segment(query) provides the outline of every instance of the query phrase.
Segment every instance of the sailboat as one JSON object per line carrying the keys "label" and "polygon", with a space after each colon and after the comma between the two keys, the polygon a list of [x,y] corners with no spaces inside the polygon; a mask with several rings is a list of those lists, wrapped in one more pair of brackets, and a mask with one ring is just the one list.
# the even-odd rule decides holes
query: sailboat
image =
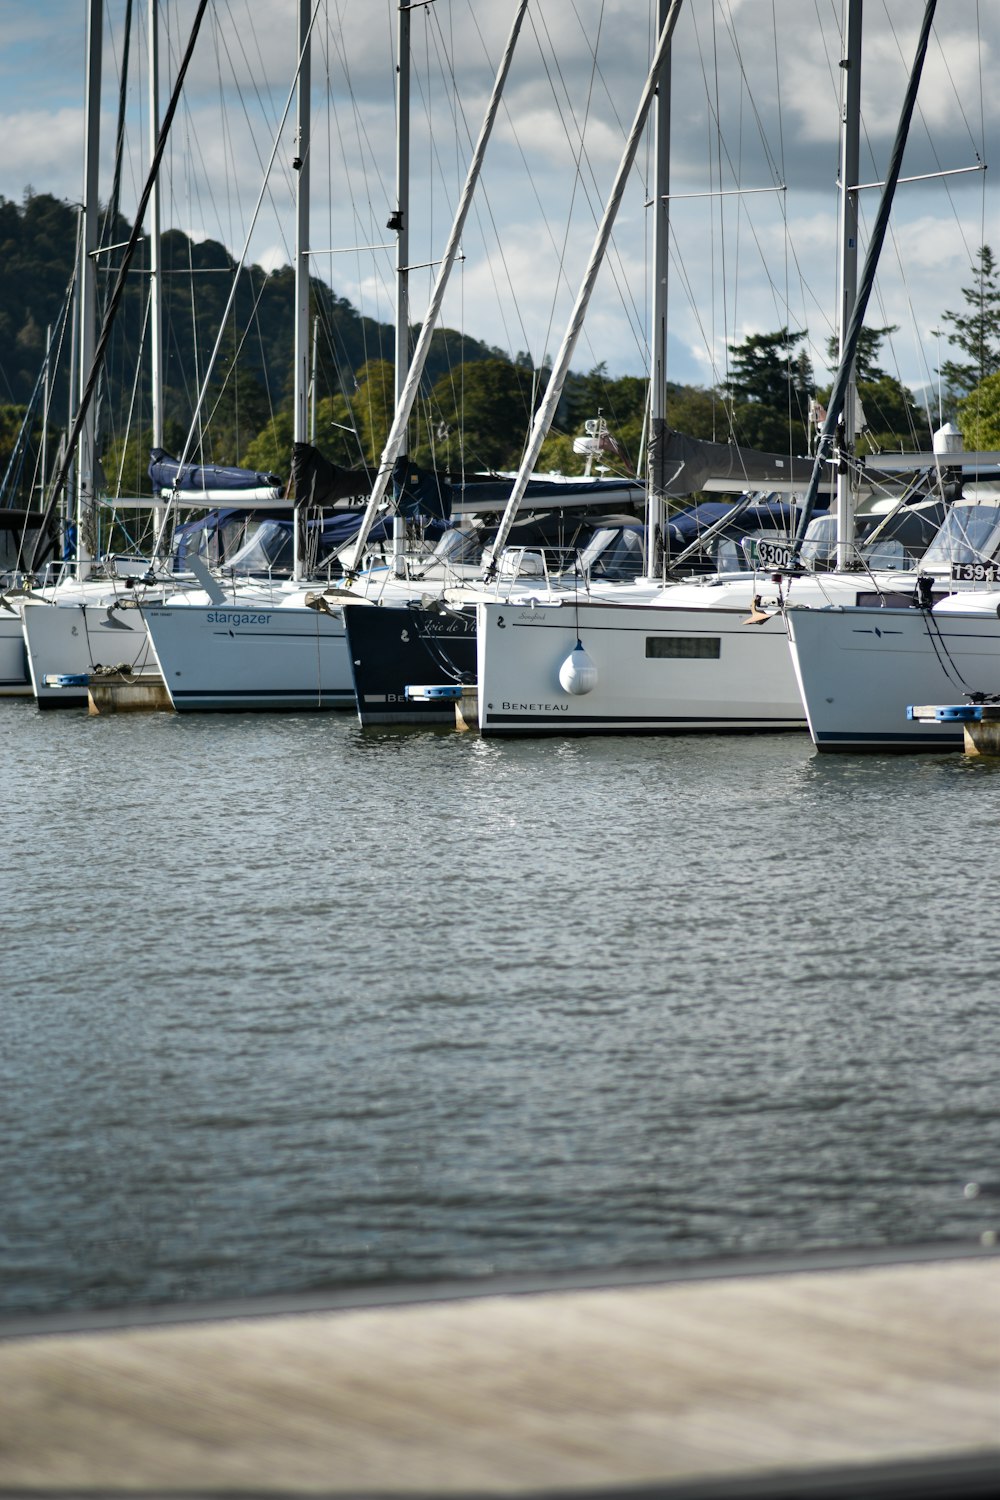
{"label": "sailboat", "polygon": [[[78,463],[77,553],[72,570],[50,587],[38,587],[16,604],[32,688],[40,707],[86,704],[88,674],[108,667],[133,674],[160,674],[147,634],[143,609],[168,601],[189,606],[237,602],[245,609],[275,603],[275,590],[267,579],[233,578],[227,590],[192,556],[179,572],[161,549],[148,558],[103,559],[96,565],[86,544],[89,520],[96,505],[93,406],[82,402],[77,424],[82,438]],[[283,499],[283,482],[275,475],[173,459],[163,450],[159,318],[159,211],[158,164],[204,9],[201,5],[161,128],[158,105],[157,0],[149,0],[151,168],[132,239],[136,240],[147,201],[151,211],[151,260],[152,450],[149,473],[164,535],[168,511],[178,504],[209,511],[223,498],[244,508],[273,507]],[[85,173],[85,246],[93,240],[97,209],[97,124],[100,81],[101,6],[93,0],[88,22],[89,52]],[[95,338],[95,300],[91,290],[80,304],[81,388],[91,389],[100,361]],[[81,263],[80,282],[90,288],[93,279],[92,254]],[[102,342],[110,324],[107,314]]]}
{"label": "sailboat", "polygon": [[[428,307],[412,357],[406,360],[407,315],[405,293],[397,301],[397,368],[405,376],[398,388],[396,410],[365,512],[336,579],[297,579],[283,597],[255,610],[217,600],[204,607],[179,608],[168,602],[144,611],[147,631],[174,706],[179,710],[354,708],[355,694],[344,623],[344,604],[355,600],[362,607],[414,600],[463,577],[465,566],[451,555],[455,543],[464,546],[474,535],[467,525],[444,536],[440,551],[409,566],[401,552],[402,526],[395,524],[391,565],[365,566],[364,554],[391,488],[404,500],[413,475],[404,450],[407,425],[479,173],[524,15],[527,0],[519,0]],[[546,512],[579,510],[583,505],[613,507],[626,491],[631,504],[639,494],[638,486],[595,477],[573,484],[528,478],[525,486],[535,508]],[[304,405],[296,409],[296,495],[305,504],[315,495],[316,454],[304,440]],[[495,481],[472,479],[461,488],[461,508],[483,520],[506,502],[497,498]],[[401,11],[398,122],[404,124],[407,47]],[[404,243],[397,247],[397,285],[402,288],[407,256]],[[402,210],[392,215],[398,235],[405,235],[407,218]],[[308,287],[305,254],[296,258],[300,284]],[[406,171],[401,159],[398,175],[400,202],[404,202]],[[296,379],[304,368],[304,353],[296,356]],[[308,156],[300,134],[299,157],[305,164]],[[308,91],[300,74],[300,97]],[[307,231],[300,211],[300,237]],[[300,195],[306,184],[300,172]]]}
{"label": "sailboat", "polygon": [[[1000,507],[996,493],[970,494],[954,504],[939,539],[925,557],[926,586],[918,606],[905,609],[847,605],[787,611],[787,626],[792,663],[813,741],[819,751],[958,749],[965,743],[959,714],[936,715],[935,709],[1000,701]],[[931,586],[937,578],[943,586],[935,593]]]}
{"label": "sailboat", "polygon": [[137,600],[201,587],[201,577],[194,571],[178,578],[162,558],[95,559],[91,549],[98,499],[96,410],[92,398],[131,254],[137,244],[146,207],[150,205],[152,285],[150,324],[153,362],[153,442],[161,442],[159,326],[159,234],[158,167],[205,7],[199,7],[162,126],[159,117],[157,86],[157,0],[149,0],[151,166],[136,218],[98,340],[95,257],[98,217],[98,175],[102,32],[102,5],[93,0],[88,9],[83,224],[76,280],[79,358],[76,414],[59,475],[52,483],[45,516],[48,520],[75,456],[76,470],[76,521],[65,528],[74,536],[73,559],[57,566],[51,581],[34,577],[42,555],[42,538],[35,544],[30,561],[31,585],[6,592],[4,602],[16,618],[31,688],[40,706],[71,706],[87,702],[87,675],[101,664],[139,673],[153,663]]}
{"label": "sailboat", "polygon": [[[479,728],[485,734],[666,732],[803,728],[806,718],[788,651],[785,612],[789,605],[910,603],[916,572],[837,571],[811,575],[798,566],[838,420],[851,390],[854,353],[897,178],[934,12],[933,0],[927,4],[909,85],[859,293],[853,294],[852,237],[846,230],[858,179],[856,126],[860,94],[860,2],[845,0],[845,101],[841,142],[841,252],[842,268],[841,361],[795,538],[777,569],[664,586],[649,597],[623,586],[603,596],[543,601],[514,610],[496,601],[478,606]],[[845,496],[837,502],[843,555],[848,555],[851,518]],[[921,460],[940,471],[936,458]]]}

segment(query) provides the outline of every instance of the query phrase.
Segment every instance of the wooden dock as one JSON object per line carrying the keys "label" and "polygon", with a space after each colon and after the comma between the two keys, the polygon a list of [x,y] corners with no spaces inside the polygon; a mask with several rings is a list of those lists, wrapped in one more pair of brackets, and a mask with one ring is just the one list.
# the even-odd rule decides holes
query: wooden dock
{"label": "wooden dock", "polygon": [[964,1254],[914,1251],[904,1259],[817,1257],[800,1269],[772,1263],[738,1275],[700,1266],[586,1286],[582,1277],[528,1287],[495,1284],[482,1295],[463,1288],[415,1290],[336,1299],[253,1304],[203,1317],[189,1309],[123,1313],[116,1328],[106,1314],[0,1324],[0,1496],[334,1497],[582,1496],[747,1497],[907,1496],[908,1500],[1000,1494],[1000,1256],[977,1249]]}

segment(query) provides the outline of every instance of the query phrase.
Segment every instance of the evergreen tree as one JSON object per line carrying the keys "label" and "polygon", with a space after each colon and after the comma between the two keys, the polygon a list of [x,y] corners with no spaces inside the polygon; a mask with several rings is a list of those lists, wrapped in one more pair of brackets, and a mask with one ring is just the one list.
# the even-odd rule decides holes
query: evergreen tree
{"label": "evergreen tree", "polygon": [[968,362],[948,361],[942,364],[939,372],[949,389],[958,393],[967,392],[989,377],[1000,372],[1000,270],[989,245],[983,245],[978,251],[976,263],[971,267],[972,285],[961,288],[966,305],[964,311],[944,311],[942,321],[952,327],[946,334],[948,342],[956,346],[968,356]]}
{"label": "evergreen tree", "polygon": [[[898,325],[887,325],[880,328],[862,327],[858,340],[855,357],[855,377],[857,382],[868,381],[878,381],[886,377],[887,372],[877,363],[881,350],[881,345],[884,339],[898,331]],[[831,335],[827,342],[827,353],[831,369],[835,371],[839,363],[839,343],[836,335]]]}
{"label": "evergreen tree", "polygon": [[794,334],[786,327],[771,333],[750,335],[740,343],[728,345],[732,359],[730,375],[723,388],[730,401],[733,427],[737,443],[764,451],[805,450],[808,430],[808,408],[813,385],[813,370],[805,351],[795,347],[806,337],[806,330]]}

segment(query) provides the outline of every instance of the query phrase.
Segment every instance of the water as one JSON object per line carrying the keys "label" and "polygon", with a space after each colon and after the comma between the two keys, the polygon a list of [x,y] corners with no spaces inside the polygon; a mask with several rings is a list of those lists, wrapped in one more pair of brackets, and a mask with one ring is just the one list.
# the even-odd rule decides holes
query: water
{"label": "water", "polygon": [[806,735],[497,743],[445,732],[364,732],[347,716],[86,718],[0,703],[0,781],[6,866],[0,1046],[0,1311],[8,1313],[323,1290],[358,1284],[665,1264],[683,1257],[974,1239],[1000,1224],[997,999],[992,872],[1000,807],[1000,764],[954,756],[915,759],[815,757]]}

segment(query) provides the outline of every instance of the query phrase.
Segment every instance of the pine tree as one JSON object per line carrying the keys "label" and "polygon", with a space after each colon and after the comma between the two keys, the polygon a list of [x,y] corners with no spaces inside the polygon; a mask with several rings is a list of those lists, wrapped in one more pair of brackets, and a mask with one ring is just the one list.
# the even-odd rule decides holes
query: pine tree
{"label": "pine tree", "polygon": [[966,305],[965,312],[946,310],[942,315],[942,321],[951,325],[952,332],[946,332],[947,341],[956,346],[968,356],[970,362],[946,361],[940,368],[940,373],[948,388],[959,393],[967,392],[989,377],[1000,372],[1000,271],[990,247],[985,245],[978,250],[977,261],[971,268],[973,284],[962,289]]}

